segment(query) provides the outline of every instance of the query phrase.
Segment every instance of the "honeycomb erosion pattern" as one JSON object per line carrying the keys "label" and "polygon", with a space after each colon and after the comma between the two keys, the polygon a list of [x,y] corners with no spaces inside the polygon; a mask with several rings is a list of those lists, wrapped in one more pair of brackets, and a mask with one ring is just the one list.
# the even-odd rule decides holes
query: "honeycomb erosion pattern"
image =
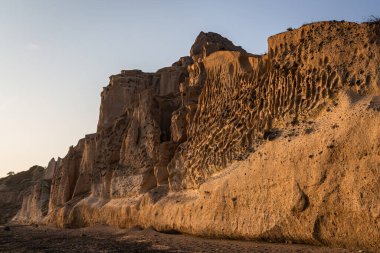
{"label": "honeycomb erosion pattern", "polygon": [[323,110],[336,106],[337,91],[344,90],[356,96],[372,93],[379,94],[379,49],[380,23],[319,22],[302,26],[298,29],[273,36],[268,39],[268,53],[263,55],[250,54],[227,39],[215,33],[200,33],[191,49],[190,57],[183,57],[171,66],[159,70],[155,73],[145,73],[139,70],[123,70],[120,74],[111,76],[109,85],[103,89],[97,133],[88,135],[69,150],[68,155],[58,162],[50,172],[51,184],[49,211],[52,220],[63,219],[59,212],[62,206],[72,206],[90,194],[101,199],[113,199],[127,197],[135,197],[161,186],[171,191],[196,188],[210,176],[222,170],[233,160],[245,160],[264,140],[274,138],[290,125],[313,119]]}
{"label": "honeycomb erosion pattern", "polygon": [[[268,54],[258,56],[236,52],[226,52],[220,51],[212,54],[201,62],[196,63],[197,67],[190,68],[190,77],[187,86],[203,86],[196,112],[188,127],[188,140],[180,149],[181,157],[172,162],[173,172],[172,188],[178,189],[196,187],[212,174],[224,168],[232,160],[243,160],[264,138],[289,124],[295,124],[299,121],[315,116],[321,110],[334,105],[334,95],[343,88],[357,94],[362,95],[378,89],[379,71],[378,37],[374,37],[377,31],[375,26],[340,22],[322,22],[304,26],[299,29],[273,36],[268,39]],[[183,168],[175,168],[179,163]]]}
{"label": "honeycomb erosion pattern", "polygon": [[[147,227],[152,226],[159,231],[177,231],[204,236],[255,239],[262,239],[342,246],[376,251],[379,247],[380,208],[378,166],[380,157],[376,114],[380,107],[380,23],[319,22],[302,26],[298,29],[275,35],[268,39],[268,53],[263,55],[250,54],[218,34],[201,32],[192,47],[189,56],[181,58],[171,66],[161,69],[154,73],[145,73],[139,70],[123,70],[120,74],[111,76],[109,85],[103,89],[97,133],[85,136],[63,159],[51,160],[40,183],[26,196],[16,217],[18,221],[56,224],[62,227],[77,227],[100,223],[125,227],[138,226]],[[335,129],[328,125],[312,134],[301,134],[293,140],[282,138],[274,142],[264,143],[314,121],[318,122],[327,117],[340,117],[340,126],[334,124]],[[372,110],[358,109],[368,97],[372,99],[364,106]],[[228,167],[235,160],[245,160]],[[284,149],[275,145],[287,145]]]}

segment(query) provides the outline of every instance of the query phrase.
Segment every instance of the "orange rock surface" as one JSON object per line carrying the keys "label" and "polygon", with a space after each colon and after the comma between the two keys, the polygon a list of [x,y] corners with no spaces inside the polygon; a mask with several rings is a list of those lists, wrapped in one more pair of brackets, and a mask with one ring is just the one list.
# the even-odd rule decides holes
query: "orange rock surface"
{"label": "orange rock surface", "polygon": [[[268,40],[268,53],[263,55],[250,54],[227,39],[215,33],[200,33],[190,51],[190,56],[183,57],[171,66],[159,70],[155,73],[145,73],[139,70],[123,70],[120,74],[111,76],[109,85],[103,89],[97,132],[80,140],[54,168],[44,172],[51,181],[48,210],[41,213],[41,205],[35,203],[25,204],[14,219],[20,222],[52,223],[62,227],[80,227],[99,223],[125,227],[137,225],[144,227],[152,226],[159,231],[177,231],[203,236],[288,241],[372,250],[380,249],[380,68],[380,23],[319,22],[306,25],[294,30],[271,36]],[[46,199],[39,183],[27,198]]]}

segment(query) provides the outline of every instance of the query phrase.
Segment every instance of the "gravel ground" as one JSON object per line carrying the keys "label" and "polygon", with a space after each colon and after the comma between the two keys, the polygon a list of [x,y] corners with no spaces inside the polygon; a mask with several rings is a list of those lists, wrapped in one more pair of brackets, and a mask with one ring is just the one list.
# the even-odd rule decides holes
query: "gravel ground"
{"label": "gravel ground", "polygon": [[283,244],[230,240],[207,239],[187,235],[177,234],[165,234],[157,232],[152,229],[119,229],[105,226],[101,226],[78,229],[60,229],[52,227],[38,226],[40,227],[11,225],[7,228],[0,225],[0,252],[226,252],[230,253],[245,252],[309,252],[317,253],[324,252],[342,253],[355,252],[364,252],[362,251],[353,251],[341,249],[295,244]]}

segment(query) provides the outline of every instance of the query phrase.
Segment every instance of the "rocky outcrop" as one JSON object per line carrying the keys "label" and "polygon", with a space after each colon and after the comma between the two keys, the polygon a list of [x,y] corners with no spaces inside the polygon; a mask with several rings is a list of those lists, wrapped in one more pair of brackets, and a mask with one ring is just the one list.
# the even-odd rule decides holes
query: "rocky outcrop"
{"label": "rocky outcrop", "polygon": [[216,33],[210,32],[205,33],[201,32],[197,37],[195,41],[190,50],[190,55],[195,62],[198,62],[203,60],[208,56],[213,53],[219,51],[237,51],[243,53],[247,53],[243,48],[239,46],[235,46],[231,41],[224,37]]}
{"label": "rocky outcrop", "polygon": [[268,39],[268,55],[254,56],[238,52],[227,52],[219,51],[209,56],[203,61],[192,66],[188,87],[201,86],[202,90],[196,111],[191,118],[187,133],[188,141],[182,148],[177,163],[185,162],[181,168],[172,167],[170,174],[178,174],[172,182],[173,188],[195,188],[211,175],[225,168],[231,160],[244,160],[261,142],[280,129],[309,119],[328,107],[334,106],[334,101],[338,92],[344,90],[360,95],[379,92],[378,79],[378,46],[373,38],[374,26],[335,22],[323,22],[304,26],[299,29],[273,36]]}
{"label": "rocky outcrop", "polygon": [[174,192],[166,196],[165,189],[157,188],[134,200],[116,199],[106,200],[91,196],[78,203],[66,220],[66,224],[74,227],[94,224],[98,222],[123,227],[128,227],[137,225],[145,227],[151,226],[160,231],[176,231],[210,237],[221,237],[250,239],[330,245],[376,251],[379,246],[379,197],[377,193],[380,187],[379,177],[380,141],[380,133],[378,129],[380,118],[377,111],[366,109],[372,96],[365,97],[354,103],[350,95],[340,94],[337,99],[338,105],[329,111],[324,110],[318,119],[299,124],[282,133],[276,140],[265,142],[245,160],[231,162],[226,169],[205,181],[198,189]]}
{"label": "rocky outcrop", "polygon": [[179,83],[187,77],[187,66],[192,60],[188,57],[183,57],[171,67],[161,69],[154,74],[137,71],[122,71],[120,75],[111,76],[109,85],[103,90],[96,144],[96,154],[94,160],[96,171],[94,186],[94,191],[97,195],[107,198],[117,198],[137,195],[148,191],[162,183],[162,173],[167,174],[165,164],[169,158],[165,158],[167,152],[172,149],[171,139],[171,114],[180,107]]}
{"label": "rocky outcrop", "polygon": [[45,169],[39,166],[38,173],[34,173],[33,182],[29,185],[25,194],[23,193],[22,204],[13,220],[13,221],[25,223],[29,224],[34,223],[40,223],[47,219],[50,197],[51,185],[54,174],[58,167],[59,167],[62,160],[59,157],[57,161],[53,158],[52,158]]}
{"label": "rocky outcrop", "polygon": [[44,173],[44,168],[39,166],[33,166],[27,171],[25,171],[0,179],[0,224],[10,222],[24,204],[23,201],[25,201],[31,193],[31,188],[43,177]]}
{"label": "rocky outcrop", "polygon": [[[252,55],[216,33],[200,33],[191,49],[189,57],[183,57],[171,66],[159,70],[155,73],[145,73],[139,70],[124,70],[119,74],[110,77],[110,84],[102,91],[100,113],[97,132],[82,139],[55,168],[52,179],[48,212],[41,207],[47,204],[28,204],[43,209],[41,221],[53,223],[59,226],[76,227],[102,223],[124,227],[137,225],[145,227],[152,226],[159,231],[177,231],[205,236],[290,241],[375,250],[380,247],[379,196],[380,141],[378,99],[379,94],[380,23],[318,22],[270,37],[268,41],[268,53],[264,55]],[[45,203],[46,195],[41,184],[33,190],[35,197]]]}

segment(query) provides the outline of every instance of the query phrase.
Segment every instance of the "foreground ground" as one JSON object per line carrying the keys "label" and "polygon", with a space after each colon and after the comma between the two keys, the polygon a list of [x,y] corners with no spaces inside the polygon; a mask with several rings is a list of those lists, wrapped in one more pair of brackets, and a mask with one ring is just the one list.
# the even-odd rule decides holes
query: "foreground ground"
{"label": "foreground ground", "polygon": [[0,252],[228,252],[230,253],[237,252],[330,252],[338,253],[359,252],[340,249],[335,249],[323,247],[318,247],[306,245],[286,244],[276,244],[272,243],[209,239],[177,234],[167,234],[159,233],[151,229],[139,230],[141,229],[118,229],[102,226],[79,229],[59,229],[51,227],[17,226],[9,226],[9,230],[0,225]]}

